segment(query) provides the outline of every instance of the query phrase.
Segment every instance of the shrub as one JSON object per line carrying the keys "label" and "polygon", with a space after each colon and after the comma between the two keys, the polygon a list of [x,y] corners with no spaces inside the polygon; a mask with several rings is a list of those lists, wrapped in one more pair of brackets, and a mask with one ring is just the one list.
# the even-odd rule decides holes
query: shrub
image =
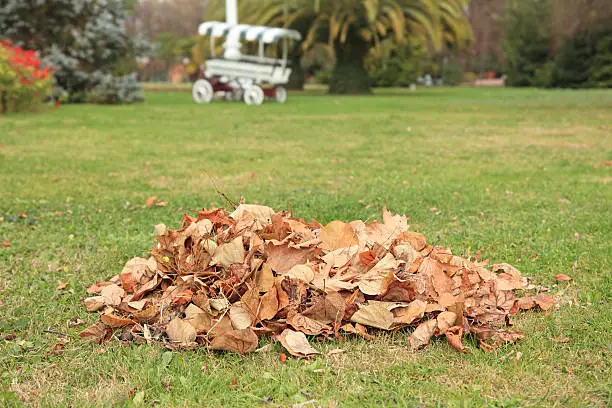
{"label": "shrub", "polygon": [[139,102],[144,100],[142,88],[136,77],[136,74],[130,74],[122,76],[114,76],[110,74],[104,74],[98,73],[92,76],[92,81],[96,85],[86,95],[86,102],[105,104],[115,104]]}
{"label": "shrub", "polygon": [[612,87],[612,30],[587,30],[579,33],[572,38],[566,40],[560,49],[554,61],[551,78],[552,86],[565,88]]}
{"label": "shrub", "polygon": [[27,51],[20,47],[13,46],[9,41],[0,42],[0,112],[35,111],[49,94],[51,89],[51,73],[49,68],[43,68],[40,60],[34,51]]}
{"label": "shrub", "polygon": [[380,47],[372,49],[366,61],[366,66],[373,81],[373,85],[377,87],[407,87],[416,82],[422,72],[421,67],[421,57],[423,53],[423,45],[416,40],[412,40],[405,44],[400,45],[391,40],[388,40],[382,43]]}
{"label": "shrub", "polygon": [[[122,77],[135,69],[135,56],[141,54],[145,49],[145,44],[136,37],[127,36],[125,29],[126,11],[127,0],[40,0],[34,1],[12,0],[2,0],[0,8],[0,32],[4,36],[40,52],[42,60],[55,68],[54,85],[64,92],[69,102],[81,102],[85,100],[89,91],[96,87],[101,78],[110,75]],[[132,87],[127,81],[118,79],[112,89],[119,92],[123,84]],[[112,98],[102,98],[107,100],[124,101],[133,100],[117,95]],[[129,89],[121,92],[130,93]],[[106,87],[106,93],[111,88]]]}
{"label": "shrub", "polygon": [[596,54],[593,59],[590,69],[590,81],[593,86],[601,88],[612,88],[612,30],[602,33],[601,37],[598,41],[596,47]]}
{"label": "shrub", "polygon": [[550,0],[507,0],[505,22],[507,39],[504,44],[507,66],[506,72],[507,78],[506,83],[511,86],[547,86],[546,80],[548,76],[549,67],[545,67],[550,58],[550,31],[549,26],[551,10]]}
{"label": "shrub", "polygon": [[315,75],[316,81],[319,84],[328,85],[330,80],[331,74],[331,70],[321,69],[321,70],[317,71]]}
{"label": "shrub", "polygon": [[452,62],[447,62],[449,63],[444,64],[442,75],[443,85],[455,86],[461,84],[464,80],[464,71],[462,67],[456,63]]}

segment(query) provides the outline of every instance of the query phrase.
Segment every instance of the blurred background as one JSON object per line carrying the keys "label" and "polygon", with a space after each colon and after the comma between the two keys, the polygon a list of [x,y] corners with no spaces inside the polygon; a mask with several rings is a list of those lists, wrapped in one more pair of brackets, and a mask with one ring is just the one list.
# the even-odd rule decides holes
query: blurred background
{"label": "blurred background", "polygon": [[[300,32],[304,39],[291,50],[292,72],[288,89],[299,90],[309,83],[328,88],[329,93],[370,93],[373,87],[452,86],[518,86],[572,88],[608,88],[612,86],[612,0],[237,0],[238,23],[289,28]],[[197,33],[198,25],[205,21],[225,21],[225,0],[44,0],[33,2],[2,0],[0,5],[0,83],[4,83],[3,110],[16,109],[22,94],[52,92],[54,100],[67,102],[122,103],[143,100],[141,82],[152,84],[189,84],[201,76],[212,47],[222,49],[223,39],[212,43]],[[256,49],[256,44],[246,43],[242,50]],[[31,67],[47,67],[47,71],[35,71]]]}

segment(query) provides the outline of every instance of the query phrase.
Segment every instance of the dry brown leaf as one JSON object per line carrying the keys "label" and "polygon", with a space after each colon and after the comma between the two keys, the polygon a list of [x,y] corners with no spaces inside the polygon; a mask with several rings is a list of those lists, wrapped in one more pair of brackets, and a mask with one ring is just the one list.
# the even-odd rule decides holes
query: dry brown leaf
{"label": "dry brown leaf", "polygon": [[193,326],[197,333],[208,331],[212,326],[212,316],[207,312],[203,310],[194,304],[190,304],[185,310],[185,320]]}
{"label": "dry brown leaf", "polygon": [[272,224],[272,217],[275,213],[273,209],[267,206],[246,204],[241,204],[228,216],[232,218],[237,222],[237,229],[241,230],[240,224],[248,225],[253,224],[253,230],[260,230],[264,228],[264,226]]}
{"label": "dry brown leaf", "polygon": [[394,322],[394,315],[386,306],[383,302],[370,301],[367,305],[363,305],[359,310],[352,315],[351,320],[353,322],[362,324],[368,326],[379,328],[385,330],[389,330]]}
{"label": "dry brown leaf", "polygon": [[422,251],[426,246],[426,240],[423,234],[415,232],[410,231],[406,231],[401,233],[398,237],[398,241],[407,243],[411,245],[416,251]]}
{"label": "dry brown leaf", "polygon": [[274,285],[274,275],[271,267],[267,263],[263,263],[261,267],[255,274],[255,284],[257,288],[258,288],[260,292],[266,292],[270,290]]}
{"label": "dry brown leaf", "polygon": [[242,237],[237,237],[228,243],[220,245],[216,248],[211,260],[210,265],[218,265],[224,268],[228,268],[232,264],[241,264],[244,262],[245,252]]}
{"label": "dry brown leaf", "polygon": [[267,258],[267,262],[275,272],[282,275],[287,273],[290,269],[296,265],[306,263],[313,249],[308,248],[294,248],[290,247],[286,244],[279,245],[275,245],[272,243],[268,243],[265,248],[265,254]]}
{"label": "dry brown leaf", "polygon": [[394,324],[410,324],[415,321],[420,319],[423,317],[427,307],[427,303],[418,299],[414,299],[407,307],[399,308],[393,310],[394,319],[393,320]]}
{"label": "dry brown leaf", "polygon": [[112,310],[108,310],[101,315],[101,321],[108,326],[113,328],[117,328],[132,324],[135,324],[131,319],[125,318],[121,316],[115,315]]}
{"label": "dry brown leaf", "polygon": [[557,282],[568,281],[572,281],[573,279],[573,278],[565,274],[561,273],[555,275],[555,280],[556,278]]}
{"label": "dry brown leaf", "polygon": [[437,316],[436,321],[437,319],[438,333],[443,334],[450,328],[454,326],[457,318],[457,315],[453,312],[448,311],[444,311]]}
{"label": "dry brown leaf", "polygon": [[258,338],[254,331],[250,328],[248,328],[241,330],[231,330],[225,331],[214,338],[208,347],[213,350],[222,350],[234,352],[240,354],[244,354],[257,350]]}
{"label": "dry brown leaf", "polygon": [[89,312],[93,312],[101,310],[105,305],[105,298],[102,296],[94,296],[84,299],[84,302],[83,300],[86,310]]}
{"label": "dry brown leaf", "polygon": [[251,316],[247,310],[244,307],[242,302],[236,302],[230,307],[229,314],[230,318],[232,322],[232,325],[235,330],[241,330],[250,327],[252,323]]}
{"label": "dry brown leaf", "polygon": [[150,306],[140,311],[135,311],[133,314],[134,318],[137,322],[142,324],[145,323],[151,324],[158,320],[158,311],[154,306]]}
{"label": "dry brown leaf", "polygon": [[329,251],[333,251],[342,248],[353,246],[359,243],[355,232],[350,224],[339,221],[332,221],[320,230],[319,238],[321,241],[321,248]]}
{"label": "dry brown leaf", "polygon": [[62,290],[66,288],[70,285],[70,282],[64,282],[66,283],[59,281],[61,280],[57,280],[58,286],[57,284],[56,290]]}
{"label": "dry brown leaf", "polygon": [[292,279],[300,280],[306,283],[310,283],[314,278],[314,273],[313,269],[309,266],[305,264],[299,264],[301,265],[296,265],[291,268],[284,276],[286,276]]}
{"label": "dry brown leaf", "polygon": [[278,312],[279,308],[279,302],[277,294],[277,290],[274,286],[261,297],[261,301],[258,315],[258,319],[262,320],[266,320],[274,318]]}
{"label": "dry brown leaf", "polygon": [[278,339],[286,350],[292,355],[298,357],[309,357],[320,353],[309,344],[307,339],[303,332],[297,332],[289,329],[285,329],[278,337]]}
{"label": "dry brown leaf", "polygon": [[157,267],[157,263],[154,257],[150,257],[149,259],[138,257],[128,260],[119,277],[123,289],[129,293],[134,293],[145,279],[152,277]]}
{"label": "dry brown leaf", "polygon": [[147,303],[149,301],[145,299],[143,300],[127,302],[128,306],[134,309],[138,310],[142,310]]}
{"label": "dry brown leaf", "polygon": [[111,306],[117,306],[121,303],[122,299],[125,294],[125,292],[122,288],[115,284],[111,284],[102,288],[101,292],[101,296],[104,300],[105,304]]}
{"label": "dry brown leaf", "polygon": [[297,330],[306,334],[311,335],[318,335],[322,333],[332,333],[332,328],[325,324],[310,318],[298,313],[292,313],[287,318],[287,323]]}
{"label": "dry brown leaf", "polygon": [[387,253],[374,267],[364,274],[360,276],[358,286],[361,291],[365,294],[374,296],[382,293],[382,286],[384,278],[390,273],[398,270],[399,266],[404,263],[395,259],[391,253]]}
{"label": "dry brown leaf", "polygon": [[93,325],[88,327],[81,331],[78,335],[81,338],[100,342],[104,340],[107,335],[107,332],[105,328],[98,325]]}
{"label": "dry brown leaf", "polygon": [[527,310],[531,309],[536,306],[535,298],[532,294],[531,296],[525,296],[517,299],[517,306],[522,310]]}
{"label": "dry brown leaf", "polygon": [[313,300],[313,305],[303,312],[301,313],[305,316],[325,324],[341,321],[345,313],[346,305],[344,297],[336,291],[330,291],[325,294]]}
{"label": "dry brown leaf", "polygon": [[543,310],[547,310],[554,306],[554,297],[546,294],[538,294],[535,299],[535,303]]}
{"label": "dry brown leaf", "polygon": [[209,303],[211,308],[218,311],[223,311],[229,308],[230,308],[231,305],[227,298],[223,297],[224,298],[213,298],[209,299]]}
{"label": "dry brown leaf", "polygon": [[462,342],[463,335],[464,331],[463,327],[459,326],[453,326],[445,331],[444,333],[450,345],[458,351],[462,353],[470,354],[470,351],[466,349],[464,344]]}
{"label": "dry brown leaf", "polygon": [[437,327],[437,322],[435,319],[431,319],[420,324],[409,337],[409,342],[413,349],[417,349],[428,344],[434,333]]}
{"label": "dry brown leaf", "polygon": [[349,263],[352,258],[356,255],[359,250],[359,246],[354,245],[352,246],[339,248],[326,254],[326,255],[321,258],[325,263],[332,267],[341,267]]}
{"label": "dry brown leaf", "polygon": [[156,201],[158,197],[156,196],[151,196],[147,198],[146,198],[145,202],[145,206],[148,207],[152,207],[154,206]]}
{"label": "dry brown leaf", "polygon": [[186,320],[177,317],[168,323],[166,328],[166,332],[171,341],[180,345],[187,345],[195,341],[197,333],[193,325]]}

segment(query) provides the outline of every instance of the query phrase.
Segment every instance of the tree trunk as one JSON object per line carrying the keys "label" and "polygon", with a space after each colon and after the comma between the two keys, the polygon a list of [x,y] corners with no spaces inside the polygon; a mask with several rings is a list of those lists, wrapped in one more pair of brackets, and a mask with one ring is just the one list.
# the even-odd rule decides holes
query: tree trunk
{"label": "tree trunk", "polygon": [[303,90],[305,81],[304,75],[304,71],[301,65],[301,54],[295,53],[291,59],[291,67],[292,71],[288,81],[287,88],[291,90]]}
{"label": "tree trunk", "polygon": [[355,35],[349,34],[347,41],[343,44],[335,43],[336,63],[330,79],[328,92],[331,94],[372,94],[372,82],[367,71],[364,66],[364,61],[370,47],[368,43]]}

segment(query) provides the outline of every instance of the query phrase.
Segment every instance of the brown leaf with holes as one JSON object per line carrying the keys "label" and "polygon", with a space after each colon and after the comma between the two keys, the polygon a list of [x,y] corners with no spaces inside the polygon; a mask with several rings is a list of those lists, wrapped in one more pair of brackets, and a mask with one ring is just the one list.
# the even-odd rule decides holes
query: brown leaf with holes
{"label": "brown leaf with holes", "polygon": [[259,308],[258,317],[261,320],[266,320],[273,319],[279,311],[280,304],[279,303],[276,286],[275,288],[274,285],[271,289],[262,296]]}

